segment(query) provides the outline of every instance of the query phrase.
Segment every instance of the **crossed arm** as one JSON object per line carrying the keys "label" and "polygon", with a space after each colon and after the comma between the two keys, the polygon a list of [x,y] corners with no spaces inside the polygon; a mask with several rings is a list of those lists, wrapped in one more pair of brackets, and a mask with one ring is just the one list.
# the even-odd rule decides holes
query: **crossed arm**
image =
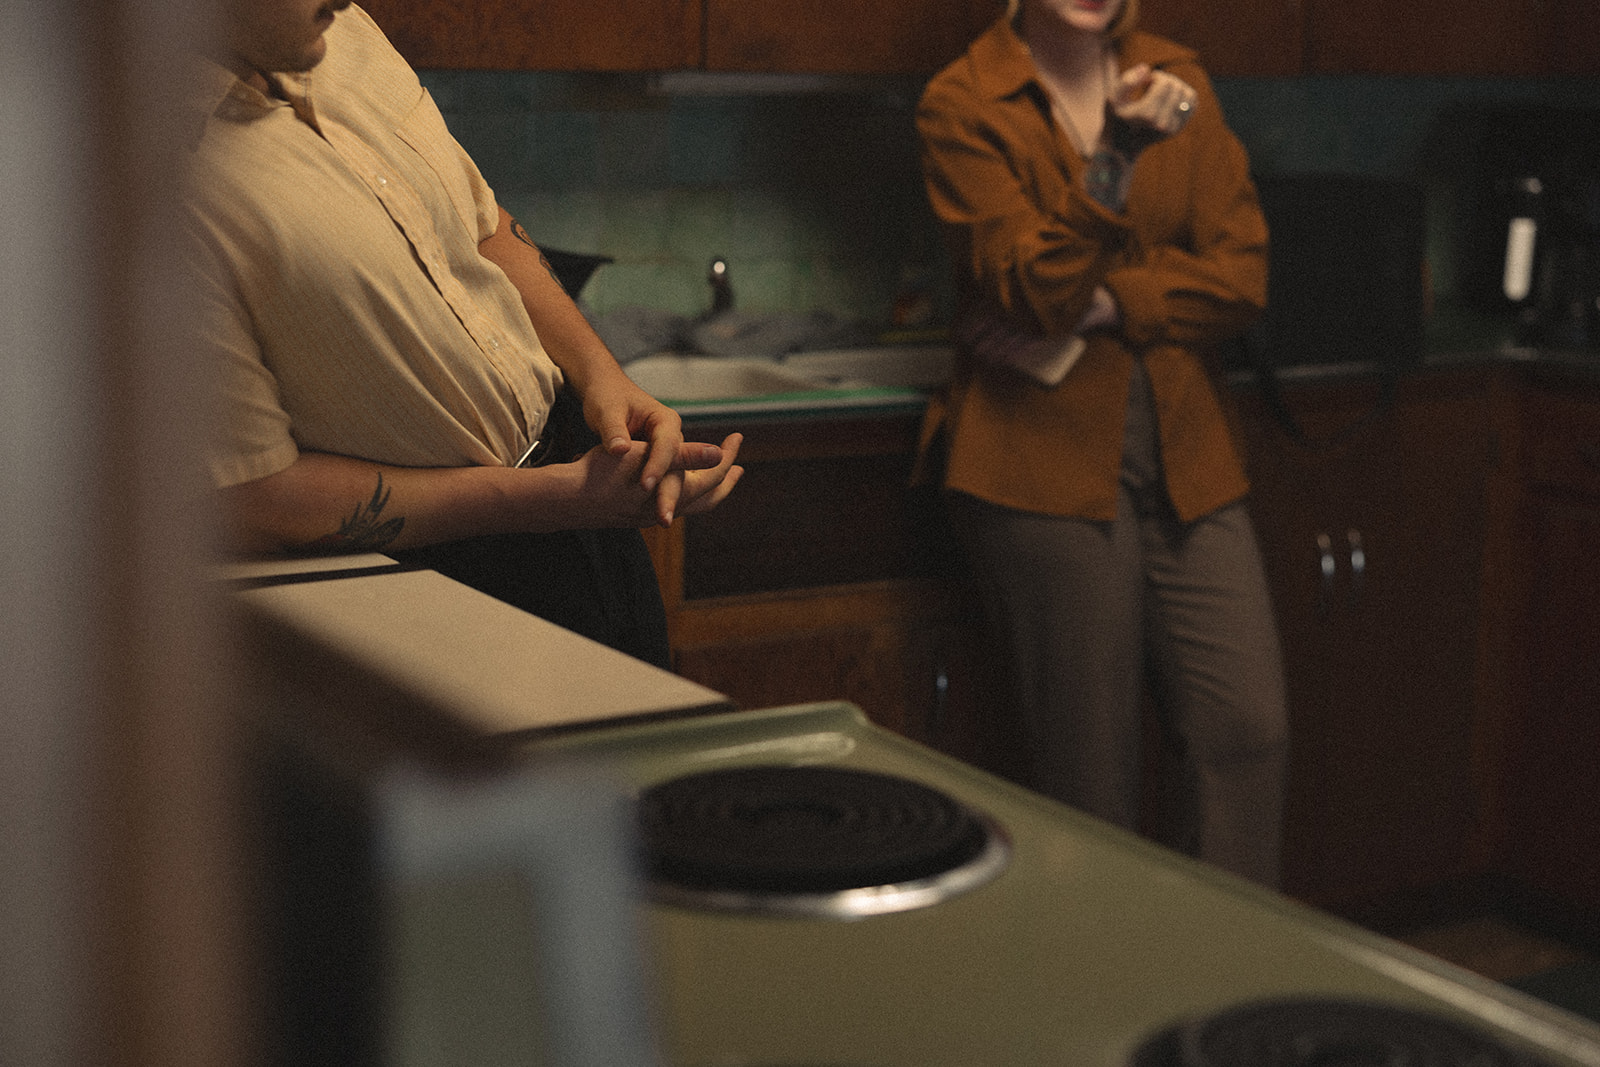
{"label": "crossed arm", "polygon": [[582,401],[585,418],[603,443],[575,461],[529,469],[499,467],[401,468],[330,454],[304,453],[284,471],[222,490],[223,512],[234,547],[249,553],[314,552],[402,549],[485,534],[670,524],[675,516],[709,510],[727,496],[743,473],[734,463],[742,438],[731,434],[720,446],[683,441],[680,417],[631,382],[548,269],[540,253],[503,208],[497,232],[480,244],[480,253],[503,269],[520,293],[537,333]]}

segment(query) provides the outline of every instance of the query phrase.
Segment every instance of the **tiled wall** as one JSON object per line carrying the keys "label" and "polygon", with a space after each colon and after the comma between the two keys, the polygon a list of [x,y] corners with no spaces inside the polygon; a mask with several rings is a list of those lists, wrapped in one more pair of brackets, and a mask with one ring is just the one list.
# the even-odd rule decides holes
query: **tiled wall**
{"label": "tiled wall", "polygon": [[727,258],[737,306],[751,311],[824,309],[843,316],[886,322],[901,279],[944,277],[941,250],[919,183],[910,121],[918,84],[891,79],[869,85],[867,91],[832,95],[663,95],[635,76],[429,72],[423,75],[455,132],[510,210],[538,241],[563,249],[614,256],[618,262],[600,269],[583,293],[585,302],[599,312],[637,304],[691,316],[709,307],[707,268],[713,255]]}
{"label": "tiled wall", "polygon": [[[945,262],[917,174],[912,114],[919,84],[901,78],[852,83],[841,93],[768,94],[749,87],[734,95],[667,94],[644,76],[435,71],[422,74],[454,130],[506,204],[537,240],[554,247],[617,257],[590,281],[583,300],[599,313],[637,304],[692,316],[710,304],[705,268],[714,254],[727,257],[738,305],[751,311],[822,309],[882,326],[890,324],[896,299],[932,281],[938,309],[945,305]],[[1475,157],[1475,132],[1462,113],[1479,104],[1530,103],[1600,105],[1600,81],[1322,77],[1291,79],[1221,79],[1217,87],[1229,119],[1262,172],[1326,171],[1417,178],[1429,184],[1430,231],[1446,235],[1463,169]],[[1448,287],[1454,269],[1447,240],[1429,245],[1436,284]]]}

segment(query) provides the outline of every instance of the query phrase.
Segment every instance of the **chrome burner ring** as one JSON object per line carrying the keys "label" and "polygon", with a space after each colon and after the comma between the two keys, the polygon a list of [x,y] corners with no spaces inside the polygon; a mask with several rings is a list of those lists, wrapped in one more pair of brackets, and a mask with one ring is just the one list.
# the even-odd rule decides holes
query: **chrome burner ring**
{"label": "chrome burner ring", "polygon": [[646,791],[639,800],[639,822],[653,900],[689,908],[760,914],[834,918],[859,918],[931,906],[977,888],[996,877],[1008,865],[1012,846],[1000,826],[935,789],[907,779],[836,767],[761,766],[718,770],[672,780]]}

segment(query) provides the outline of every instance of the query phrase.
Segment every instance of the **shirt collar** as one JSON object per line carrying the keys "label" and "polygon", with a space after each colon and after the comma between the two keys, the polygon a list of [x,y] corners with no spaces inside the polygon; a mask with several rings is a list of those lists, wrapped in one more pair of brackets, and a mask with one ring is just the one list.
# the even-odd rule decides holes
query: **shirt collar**
{"label": "shirt collar", "polygon": [[1037,80],[1037,74],[1028,48],[1015,31],[1010,18],[1001,18],[974,42],[969,53],[978,87],[986,95],[996,100],[1012,97]]}
{"label": "shirt collar", "polygon": [[309,74],[282,73],[271,75],[289,101],[262,92],[239,77],[224,65],[209,57],[195,56],[191,60],[186,103],[195,133],[196,145],[213,120],[244,122],[261,117],[281,107],[294,107],[297,112],[309,115]]}

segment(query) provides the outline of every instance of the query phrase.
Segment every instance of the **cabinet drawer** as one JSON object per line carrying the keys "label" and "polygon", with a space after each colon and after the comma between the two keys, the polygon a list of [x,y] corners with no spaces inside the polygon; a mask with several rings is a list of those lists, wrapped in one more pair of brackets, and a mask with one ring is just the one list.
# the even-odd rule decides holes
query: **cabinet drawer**
{"label": "cabinet drawer", "polygon": [[910,487],[920,412],[758,422],[746,426],[703,424],[687,431],[698,440],[718,441],[735,428],[746,436],[739,460],[747,472],[736,490],[714,511],[689,517],[683,524],[682,597],[687,601],[906,579],[925,574],[932,564],[929,537],[931,493]]}
{"label": "cabinet drawer", "polygon": [[910,488],[910,455],[786,459],[751,463],[737,490],[714,511],[688,519],[684,534],[683,596],[689,600],[907,578],[916,574],[917,497]]}
{"label": "cabinet drawer", "polygon": [[1536,393],[1528,396],[1524,410],[1525,444],[1524,464],[1529,485],[1600,499],[1600,404],[1563,396]]}

